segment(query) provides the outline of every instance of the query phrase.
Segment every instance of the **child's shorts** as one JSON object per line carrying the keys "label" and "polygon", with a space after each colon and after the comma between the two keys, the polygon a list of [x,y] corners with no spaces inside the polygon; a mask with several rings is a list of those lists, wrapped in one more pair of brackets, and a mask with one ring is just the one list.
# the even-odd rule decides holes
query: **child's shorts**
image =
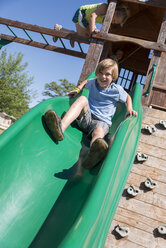
{"label": "child's shorts", "polygon": [[76,121],[80,129],[84,132],[88,134],[88,137],[93,131],[93,130],[99,126],[103,128],[105,132],[105,135],[109,133],[109,129],[110,127],[107,123],[100,120],[95,116],[91,113],[90,109],[88,109],[86,113],[80,118],[82,119],[76,119]]}
{"label": "child's shorts", "polygon": [[85,14],[86,10],[82,10],[78,9],[74,15],[73,19],[72,20],[75,24],[79,24],[82,28],[86,28],[90,25],[89,24],[85,18],[86,14],[86,12]]}

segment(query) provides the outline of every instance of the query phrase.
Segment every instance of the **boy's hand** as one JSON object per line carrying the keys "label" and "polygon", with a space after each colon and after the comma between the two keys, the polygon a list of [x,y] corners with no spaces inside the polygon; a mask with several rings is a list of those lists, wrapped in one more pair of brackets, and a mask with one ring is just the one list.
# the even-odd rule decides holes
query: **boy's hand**
{"label": "boy's hand", "polygon": [[96,27],[91,33],[91,35],[93,34],[97,34],[101,31],[100,30],[99,31]]}
{"label": "boy's hand", "polygon": [[81,89],[78,87],[75,88],[71,91],[67,93],[67,96],[74,97],[78,96],[76,95],[80,93]]}
{"label": "boy's hand", "polygon": [[135,116],[136,117],[137,116],[137,112],[135,110],[131,109],[132,110],[127,110],[125,117],[126,118],[129,116]]}
{"label": "boy's hand", "polygon": [[136,118],[137,114],[137,113],[134,109],[133,111],[132,104],[132,100],[129,94],[127,94],[127,98],[126,103],[127,111],[125,117],[125,118],[129,116],[135,116]]}

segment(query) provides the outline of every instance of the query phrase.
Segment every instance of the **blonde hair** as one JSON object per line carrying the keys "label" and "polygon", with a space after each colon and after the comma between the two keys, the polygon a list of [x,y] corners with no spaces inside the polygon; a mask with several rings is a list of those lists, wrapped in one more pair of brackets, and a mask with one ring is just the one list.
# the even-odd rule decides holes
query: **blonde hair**
{"label": "blonde hair", "polygon": [[101,61],[98,65],[95,72],[96,76],[101,72],[104,70],[109,68],[112,69],[112,76],[114,81],[116,81],[118,78],[118,64],[116,63],[117,62],[111,59],[105,59]]}
{"label": "blonde hair", "polygon": [[[125,4],[121,3],[117,5],[115,11],[115,12],[118,17],[122,19],[122,22],[120,24],[122,27],[124,24],[130,16],[130,10],[128,6]],[[112,0],[107,0],[107,4],[109,4],[111,1]]]}
{"label": "blonde hair", "polygon": [[122,22],[120,24],[122,27],[124,24],[130,16],[130,10],[128,6],[124,4],[121,4],[117,6],[115,10],[116,15],[120,18],[121,18]]}

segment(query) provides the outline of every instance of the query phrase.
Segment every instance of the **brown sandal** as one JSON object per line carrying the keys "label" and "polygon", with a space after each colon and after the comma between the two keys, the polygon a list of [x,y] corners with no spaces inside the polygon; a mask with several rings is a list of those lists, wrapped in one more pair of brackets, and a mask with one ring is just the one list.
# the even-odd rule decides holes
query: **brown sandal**
{"label": "brown sandal", "polygon": [[55,111],[51,110],[49,110],[45,113],[44,118],[45,122],[54,139],[57,141],[62,141],[64,139],[64,135],[62,131],[61,124],[61,118],[57,115]]}
{"label": "brown sandal", "polygon": [[91,169],[97,165],[106,155],[108,151],[108,146],[107,142],[103,139],[101,138],[99,138],[95,140],[92,144],[90,148],[90,150],[87,156],[83,162],[82,165],[85,169]]}

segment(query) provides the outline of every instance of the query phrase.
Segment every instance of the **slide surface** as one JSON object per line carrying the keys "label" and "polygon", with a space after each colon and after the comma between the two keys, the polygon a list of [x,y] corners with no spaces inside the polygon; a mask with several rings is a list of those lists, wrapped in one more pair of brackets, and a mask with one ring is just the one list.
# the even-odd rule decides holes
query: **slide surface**
{"label": "slide surface", "polygon": [[[124,105],[119,104],[113,122],[110,132],[113,133],[118,129],[114,142],[105,160],[91,171],[83,169],[80,165],[83,158],[87,150],[88,144],[82,132],[74,125],[68,127],[65,133],[65,140],[56,144],[52,139],[43,121],[43,114],[50,109],[54,109],[60,117],[66,112],[74,100],[67,97],[59,97],[47,100],[41,103],[32,109],[22,117],[0,136],[0,247],[7,248],[47,248],[64,247],[68,248],[95,247],[103,247],[106,239],[109,228],[126,182],[136,153],[140,133],[142,116],[142,109],[140,101],[141,97],[141,89],[138,83],[133,96],[133,105],[135,110],[138,111],[138,118],[132,117],[124,119],[126,110]],[[87,95],[87,90],[84,90],[83,94]]]}

